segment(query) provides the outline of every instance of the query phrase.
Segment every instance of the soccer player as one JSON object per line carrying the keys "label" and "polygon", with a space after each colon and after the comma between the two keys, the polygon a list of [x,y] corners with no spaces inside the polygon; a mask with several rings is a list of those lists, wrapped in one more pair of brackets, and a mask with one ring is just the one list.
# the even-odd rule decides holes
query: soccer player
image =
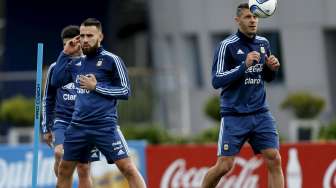
{"label": "soccer player", "polygon": [[267,39],[256,35],[258,23],[258,18],[251,13],[247,3],[238,5],[235,20],[239,28],[237,33],[230,36],[221,42],[215,53],[212,69],[212,84],[215,89],[221,88],[221,123],[218,144],[218,156],[216,164],[209,169],[202,182],[202,188],[215,188],[221,178],[231,170],[234,164],[234,158],[239,152],[245,141],[249,142],[255,154],[261,153],[265,159],[269,174],[269,185],[273,188],[284,188],[284,179],[281,166],[281,158],[279,152],[279,137],[276,128],[276,124],[274,119],[270,112],[266,103],[266,97],[264,81],[270,82],[275,78],[275,74],[280,65],[278,60],[270,51],[270,45]]}
{"label": "soccer player", "polygon": [[[51,77],[53,74],[54,67],[56,63],[52,63],[49,68],[46,79],[43,101],[43,112],[42,131],[44,139],[49,146],[55,145],[54,152],[55,159],[54,168],[55,174],[58,178],[58,170],[61,159],[63,155],[63,150],[64,134],[71,121],[76,95],[76,90],[73,82],[58,88],[51,85],[50,83]],[[90,168],[89,164],[85,162],[86,163],[77,163],[77,170],[79,178],[79,188],[92,187],[92,181],[90,177]],[[61,35],[62,40],[64,45],[68,41],[74,37],[79,36],[79,27],[74,25],[69,25],[62,30]],[[79,49],[76,53],[72,54],[71,58],[78,58],[82,55],[82,51],[80,49],[80,45],[75,46]],[[93,158],[91,158],[91,161],[99,160],[99,152],[94,150],[90,152],[92,152]]]}
{"label": "soccer player", "polygon": [[[87,162],[89,157],[88,153],[94,145],[104,154],[109,163],[115,163],[121,172],[126,178],[131,188],[145,188],[146,186],[142,177],[129,156],[127,144],[119,128],[117,120],[117,99],[128,99],[130,92],[130,87],[126,68],[120,57],[105,50],[101,45],[103,38],[101,22],[93,18],[87,18],[80,26],[80,37],[76,37],[67,42],[57,61],[52,79],[52,83],[59,86],[72,82],[78,87],[74,113],[71,124],[66,133],[64,144],[64,155],[59,170],[59,175],[57,187],[70,188],[70,184],[73,171],[77,162]],[[77,45],[80,42],[83,53],[87,56],[74,60],[70,56],[78,52]]]}

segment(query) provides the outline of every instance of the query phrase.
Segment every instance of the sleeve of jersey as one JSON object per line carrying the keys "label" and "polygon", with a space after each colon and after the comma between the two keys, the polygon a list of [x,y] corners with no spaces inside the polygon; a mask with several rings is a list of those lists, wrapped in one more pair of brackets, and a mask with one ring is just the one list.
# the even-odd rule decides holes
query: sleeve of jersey
{"label": "sleeve of jersey", "polygon": [[239,65],[231,69],[228,68],[231,59],[229,49],[229,44],[228,44],[224,42],[218,47],[215,53],[213,62],[212,71],[212,84],[215,89],[222,88],[224,88],[228,86],[233,82],[239,79],[244,75],[246,68],[245,63],[243,62]]}
{"label": "sleeve of jersey", "polygon": [[96,92],[97,92],[103,95],[114,97],[114,98],[127,100],[130,95],[130,86],[127,71],[125,66],[122,60],[118,57],[113,57],[113,68],[112,72],[116,73],[115,74],[113,80],[110,82],[114,83],[112,85],[105,83],[101,82],[97,82],[96,88]]}
{"label": "sleeve of jersey", "polygon": [[[269,69],[267,65],[265,63],[263,66],[262,77],[262,79],[266,81],[266,82],[270,82],[274,80],[276,75],[276,72]],[[267,51],[266,51],[268,58],[271,54],[271,52],[269,42],[267,40]]]}
{"label": "sleeve of jersey", "polygon": [[44,93],[42,104],[42,133],[44,134],[50,132],[53,125],[54,115],[55,104],[57,88],[53,87],[50,82],[52,74],[55,64],[53,64],[49,67],[48,71],[45,84]]}
{"label": "sleeve of jersey", "polygon": [[69,83],[72,81],[71,78],[71,73],[69,69],[69,62],[72,60],[69,55],[65,54],[62,51],[56,62],[56,64],[54,68],[53,73],[51,80],[51,85],[55,86],[56,87],[60,87]]}

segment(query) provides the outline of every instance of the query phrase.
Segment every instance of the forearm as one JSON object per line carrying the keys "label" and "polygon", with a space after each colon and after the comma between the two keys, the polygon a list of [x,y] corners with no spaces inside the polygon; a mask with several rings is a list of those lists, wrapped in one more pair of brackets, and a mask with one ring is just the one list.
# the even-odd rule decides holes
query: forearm
{"label": "forearm", "polygon": [[67,84],[71,82],[71,74],[69,70],[68,69],[68,65],[71,60],[70,56],[65,54],[62,51],[58,58],[55,66],[53,75],[52,76],[51,83],[53,86],[60,87]]}
{"label": "forearm", "polygon": [[49,115],[46,116],[48,116],[47,118],[43,118],[42,123],[42,133],[44,134],[50,132],[51,132],[53,124],[53,122],[54,118]]}
{"label": "forearm", "polygon": [[44,89],[44,94],[42,102],[42,130],[43,134],[50,132],[52,127],[54,116],[55,103],[56,103],[57,88],[53,87],[51,84],[51,78],[53,74],[55,63],[53,63],[49,68],[47,73],[45,86]]}
{"label": "forearm", "polygon": [[52,126],[54,118],[55,104],[55,100],[44,100],[42,106],[42,128],[50,130]]}
{"label": "forearm", "polygon": [[114,98],[127,100],[130,95],[130,89],[129,85],[123,86],[125,87],[119,86],[109,86],[105,84],[98,82],[96,85],[95,91],[100,94],[107,96],[114,97]]}
{"label": "forearm", "polygon": [[238,66],[233,69],[226,71],[222,73],[217,73],[213,74],[212,83],[213,87],[216,89],[226,87],[232,83],[243,77],[245,73],[246,67],[245,63],[242,64]]}
{"label": "forearm", "polygon": [[43,105],[42,112],[42,133],[44,134],[50,132],[52,128],[54,117],[54,113],[51,113],[49,109],[51,108],[46,107],[44,103]]}

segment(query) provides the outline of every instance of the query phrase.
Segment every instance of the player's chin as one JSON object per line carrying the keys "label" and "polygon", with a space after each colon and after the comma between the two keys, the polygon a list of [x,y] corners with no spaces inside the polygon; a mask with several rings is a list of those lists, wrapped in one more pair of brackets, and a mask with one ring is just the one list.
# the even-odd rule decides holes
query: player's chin
{"label": "player's chin", "polygon": [[255,35],[257,33],[257,29],[255,28],[251,28],[249,32],[250,35]]}
{"label": "player's chin", "polygon": [[93,49],[93,48],[88,46],[84,46],[83,45],[82,50],[84,54],[88,54],[92,53]]}
{"label": "player's chin", "polygon": [[89,48],[91,49],[84,50],[83,48],[82,52],[83,50],[83,54],[88,55],[95,55],[96,53],[96,49],[94,48]]}

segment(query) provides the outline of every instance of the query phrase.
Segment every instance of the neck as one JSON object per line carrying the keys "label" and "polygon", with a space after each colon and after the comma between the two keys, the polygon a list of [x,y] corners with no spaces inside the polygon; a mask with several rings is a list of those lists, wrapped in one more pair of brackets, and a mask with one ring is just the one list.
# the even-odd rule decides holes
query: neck
{"label": "neck", "polygon": [[251,34],[243,31],[241,30],[239,31],[247,37],[252,39],[255,35],[256,34]]}

